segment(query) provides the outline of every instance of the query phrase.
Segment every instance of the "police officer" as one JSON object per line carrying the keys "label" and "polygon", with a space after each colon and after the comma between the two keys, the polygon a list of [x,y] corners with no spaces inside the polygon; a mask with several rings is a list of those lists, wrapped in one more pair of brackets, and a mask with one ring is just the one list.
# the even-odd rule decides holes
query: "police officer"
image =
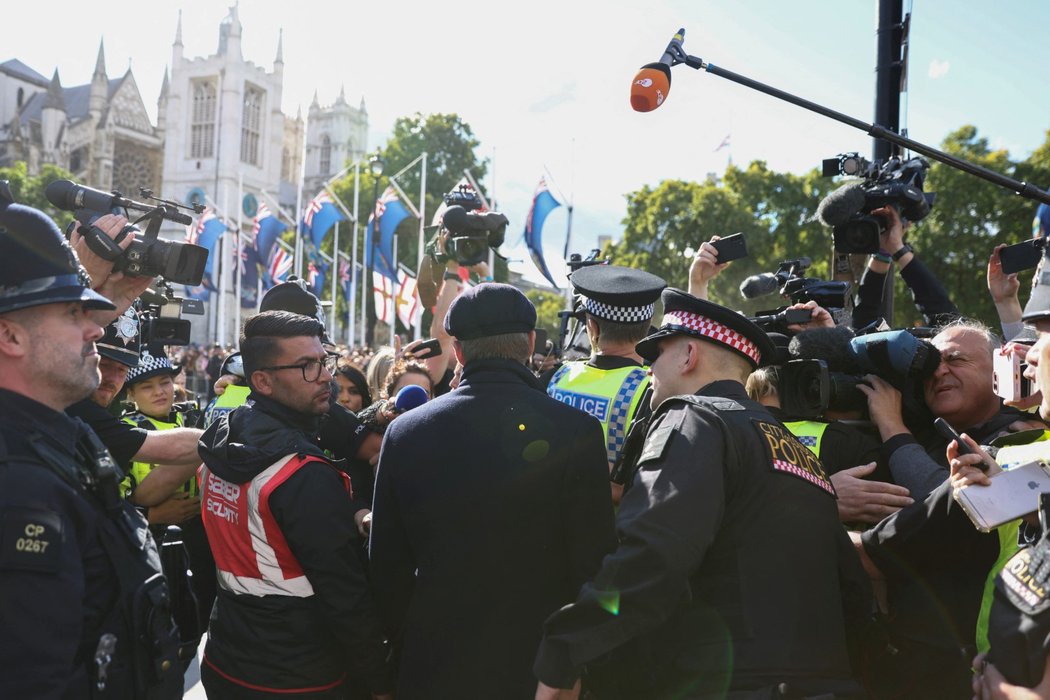
{"label": "police officer", "polygon": [[589,360],[566,363],[553,375],[547,388],[548,395],[594,416],[601,422],[606,440],[607,459],[611,470],[619,456],[632,420],[649,410],[645,400],[649,379],[642,359],[635,350],[635,344],[648,333],[657,300],[666,283],[660,277],[644,271],[609,265],[593,265],[581,268],[572,273],[570,280],[581,299],[587,331],[592,346]]}
{"label": "police officer", "polygon": [[103,337],[98,315],[107,323],[115,306],[92,289],[75,256],[52,221],[37,210],[0,200],[0,534],[0,698],[178,698],[182,690],[182,672],[177,656],[177,634],[166,606],[167,592],[156,549],[142,518],[119,498],[119,471],[106,450],[85,424],[62,413],[67,406],[90,395],[99,382],[95,341]]}
{"label": "police officer", "polygon": [[[651,364],[653,418],[636,464],[633,486],[626,494],[617,516],[619,548],[604,559],[598,575],[582,588],[576,602],[549,617],[533,670],[541,682],[536,697],[557,697],[558,689],[571,688],[582,675],[600,698],[708,698],[847,697],[855,691],[847,649],[847,621],[864,618],[870,608],[870,587],[837,517],[834,489],[818,459],[760,405],[748,399],[742,384],[750,372],[775,354],[771,341],[756,325],[733,311],[670,288],[663,293],[664,324],[636,347]],[[861,592],[849,598],[840,585]]]}

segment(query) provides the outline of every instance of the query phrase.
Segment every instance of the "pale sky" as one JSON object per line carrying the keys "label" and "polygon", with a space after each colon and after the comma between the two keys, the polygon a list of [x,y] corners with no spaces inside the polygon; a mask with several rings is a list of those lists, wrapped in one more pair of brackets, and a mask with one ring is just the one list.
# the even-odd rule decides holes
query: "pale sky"
{"label": "pale sky", "polygon": [[[658,59],[674,31],[685,26],[687,53],[866,121],[873,119],[875,0],[720,0],[634,0],[449,3],[408,0],[393,3],[245,0],[239,4],[244,58],[271,68],[280,28],[284,33],[284,112],[292,117],[300,105],[305,113],[316,89],[322,104],[332,103],[343,85],[351,105],[365,98],[370,120],[369,149],[383,144],[396,118],[414,113],[455,112],[470,124],[481,143],[478,156],[492,160],[487,183],[511,223],[508,244],[519,240],[533,191],[546,166],[564,196],[574,200],[573,249],[585,253],[600,234],[619,238],[627,192],[668,179],[702,180],[709,172],[722,173],[730,156],[739,165],[762,158],[778,171],[804,172],[837,153],[855,150],[870,156],[871,140],[863,133],[717,77],[678,65],[668,101],[654,113],[635,114],[628,103],[630,80],[641,65]],[[1050,64],[1050,45],[1039,39],[1050,18],[1050,3],[1010,1],[995,4],[973,0],[921,0],[904,6],[912,12],[906,121],[910,137],[935,147],[954,128],[971,122],[994,145],[1022,158],[1043,141],[1050,122],[1050,100],[1039,68]],[[49,78],[56,66],[65,86],[89,83],[100,37],[104,37],[109,75],[116,78],[130,65],[153,118],[163,72],[170,59],[178,11],[182,9],[185,56],[212,55],[229,3],[213,0],[153,3],[105,0],[90,3],[61,1],[12,4],[7,10],[0,61],[16,57]],[[543,231],[548,263],[557,270],[565,235],[565,208],[551,214]],[[531,261],[511,265],[536,279]],[[512,259],[525,257],[521,248],[508,250]],[[730,148],[713,151],[730,134]]]}

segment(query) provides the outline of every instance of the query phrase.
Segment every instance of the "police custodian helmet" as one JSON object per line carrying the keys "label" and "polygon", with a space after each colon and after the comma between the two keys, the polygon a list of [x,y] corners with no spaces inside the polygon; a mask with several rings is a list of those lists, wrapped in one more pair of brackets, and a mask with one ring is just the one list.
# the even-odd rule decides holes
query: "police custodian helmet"
{"label": "police custodian helmet", "polygon": [[107,299],[91,289],[90,280],[57,226],[51,219],[37,209],[13,203],[6,181],[0,181],[0,313],[46,304],[81,301],[89,308],[113,310],[115,306]]}

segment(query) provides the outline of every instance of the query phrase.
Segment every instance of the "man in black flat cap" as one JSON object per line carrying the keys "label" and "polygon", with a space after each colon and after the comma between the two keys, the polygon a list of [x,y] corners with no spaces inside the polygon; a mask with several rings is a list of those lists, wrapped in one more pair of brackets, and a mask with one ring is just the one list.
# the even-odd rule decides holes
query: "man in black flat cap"
{"label": "man in black flat cap", "polygon": [[[870,608],[870,594],[861,565],[838,521],[834,490],[818,459],[762,406],[748,399],[742,384],[752,370],[773,360],[774,348],[766,334],[741,314],[670,288],[662,293],[665,313],[661,328],[638,344],[638,353],[651,362],[653,414],[644,444],[634,461],[636,473],[617,514],[618,550],[604,559],[601,570],[581,591],[575,603],[549,617],[533,670],[541,682],[536,697],[557,698],[581,678],[601,698],[714,698],[849,697],[855,690],[847,648],[846,622],[854,614],[863,617]],[[853,599],[843,591],[851,586],[860,594]]]}
{"label": "man in black flat cap", "polygon": [[607,459],[611,470],[622,450],[627,433],[633,420],[648,413],[647,391],[649,387],[649,377],[641,357],[634,347],[649,331],[655,304],[666,284],[660,277],[644,271],[609,265],[592,265],[575,270],[569,279],[580,297],[592,353],[588,360],[566,363],[553,375],[547,388],[548,395],[594,416],[602,423],[606,441]]}
{"label": "man in black flat cap", "polygon": [[510,285],[485,283],[463,293],[452,304],[443,322],[464,371],[459,388],[398,417],[387,429],[378,467],[370,548],[372,579],[377,603],[401,652],[396,698],[531,698],[536,688],[530,665],[547,616],[573,600],[582,584],[597,571],[602,556],[615,546],[604,443],[600,424],[590,416],[543,395],[525,363],[533,352],[536,311],[524,295]]}

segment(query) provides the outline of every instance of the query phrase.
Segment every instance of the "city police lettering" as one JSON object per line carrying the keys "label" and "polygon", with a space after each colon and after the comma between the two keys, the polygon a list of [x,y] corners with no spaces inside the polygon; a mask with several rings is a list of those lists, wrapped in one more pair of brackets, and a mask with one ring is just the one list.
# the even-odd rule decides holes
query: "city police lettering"
{"label": "city police lettering", "polygon": [[[240,496],[240,486],[225,481],[208,472],[207,481],[207,492],[206,505],[207,511],[222,519],[234,524],[239,523],[239,514],[237,508],[237,502]],[[218,496],[213,499],[213,495]]]}
{"label": "city police lettering", "polygon": [[779,425],[753,419],[753,424],[764,440],[772,467],[777,470],[803,479],[821,488],[835,497],[835,490],[825,474],[823,466],[815,454],[803,445],[789,432]]}
{"label": "city police lettering", "polygon": [[607,418],[610,400],[606,397],[590,395],[566,391],[556,390],[550,395],[557,400],[567,404],[579,410],[585,411],[599,420],[604,422]]}
{"label": "city police lettering", "polygon": [[37,538],[45,532],[46,528],[42,525],[30,523],[24,529],[25,537],[19,537],[16,541],[15,550],[37,553],[44,553],[50,543],[46,541]]}

